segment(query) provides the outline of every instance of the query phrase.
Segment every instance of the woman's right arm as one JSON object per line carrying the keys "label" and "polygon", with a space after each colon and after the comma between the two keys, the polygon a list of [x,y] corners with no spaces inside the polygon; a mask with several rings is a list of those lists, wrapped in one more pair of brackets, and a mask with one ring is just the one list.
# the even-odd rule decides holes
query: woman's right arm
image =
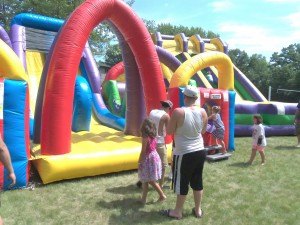
{"label": "woman's right arm", "polygon": [[167,134],[173,135],[171,134],[174,134],[177,128],[177,124],[180,116],[180,111],[181,109],[179,108],[175,108],[170,118],[170,120],[167,126],[167,130],[166,128]]}
{"label": "woman's right arm", "polygon": [[6,145],[0,136],[0,160],[4,166],[8,171],[8,176],[11,181],[12,181],[11,186],[15,185],[16,181],[16,178],[12,164],[10,154],[8,149]]}

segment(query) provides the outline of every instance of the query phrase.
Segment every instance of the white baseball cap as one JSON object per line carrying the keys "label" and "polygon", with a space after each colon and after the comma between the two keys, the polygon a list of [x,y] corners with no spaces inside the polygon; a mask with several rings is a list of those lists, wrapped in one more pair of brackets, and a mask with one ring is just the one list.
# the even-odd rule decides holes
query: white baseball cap
{"label": "white baseball cap", "polygon": [[169,100],[163,100],[165,101],[160,101],[161,105],[164,107],[172,108],[173,107],[173,103]]}
{"label": "white baseball cap", "polygon": [[197,87],[192,86],[188,85],[187,85],[184,90],[183,93],[185,95],[189,97],[198,98],[198,92],[199,92]]}

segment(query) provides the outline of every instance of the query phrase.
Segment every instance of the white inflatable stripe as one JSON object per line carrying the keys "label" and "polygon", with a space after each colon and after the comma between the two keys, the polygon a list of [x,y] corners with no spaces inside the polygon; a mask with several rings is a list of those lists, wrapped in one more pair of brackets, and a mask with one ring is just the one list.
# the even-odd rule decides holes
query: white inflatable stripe
{"label": "white inflatable stripe", "polygon": [[284,105],[278,102],[278,103],[275,104],[277,108],[278,115],[285,115],[285,109]]}

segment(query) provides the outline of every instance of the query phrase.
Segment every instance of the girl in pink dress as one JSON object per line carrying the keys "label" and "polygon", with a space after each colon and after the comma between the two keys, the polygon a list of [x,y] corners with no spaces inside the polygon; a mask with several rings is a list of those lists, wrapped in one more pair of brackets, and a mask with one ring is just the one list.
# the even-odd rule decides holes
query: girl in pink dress
{"label": "girl in pink dress", "polygon": [[162,173],[162,169],[161,160],[156,150],[156,127],[155,123],[151,120],[147,118],[143,122],[141,127],[142,141],[142,147],[141,152],[139,158],[138,173],[139,179],[142,183],[142,195],[141,200],[142,204],[146,204],[146,199],[147,197],[149,184],[154,187],[154,189],[158,192],[159,196],[158,202],[164,201],[167,198],[161,188],[157,182],[161,177]]}

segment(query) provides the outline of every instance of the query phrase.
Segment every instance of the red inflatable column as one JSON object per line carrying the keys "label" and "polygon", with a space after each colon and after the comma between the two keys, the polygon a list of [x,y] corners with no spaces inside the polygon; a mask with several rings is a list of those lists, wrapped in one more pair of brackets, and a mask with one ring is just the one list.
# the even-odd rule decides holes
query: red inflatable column
{"label": "red inflatable column", "polygon": [[[208,117],[211,113],[210,100],[210,89],[204,88],[199,88],[200,96],[199,95],[200,102],[200,106],[205,109],[208,115]],[[212,137],[211,129],[209,129],[211,126],[211,124],[208,124],[208,128],[206,133],[202,135],[203,137],[204,142],[204,146],[210,146],[214,145]]]}
{"label": "red inflatable column", "polygon": [[210,97],[212,104],[212,106],[217,105],[221,107],[220,115],[225,127],[224,141],[226,146],[226,148],[228,148],[229,132],[229,108],[228,93],[226,90],[212,89],[211,89],[210,93]]}

